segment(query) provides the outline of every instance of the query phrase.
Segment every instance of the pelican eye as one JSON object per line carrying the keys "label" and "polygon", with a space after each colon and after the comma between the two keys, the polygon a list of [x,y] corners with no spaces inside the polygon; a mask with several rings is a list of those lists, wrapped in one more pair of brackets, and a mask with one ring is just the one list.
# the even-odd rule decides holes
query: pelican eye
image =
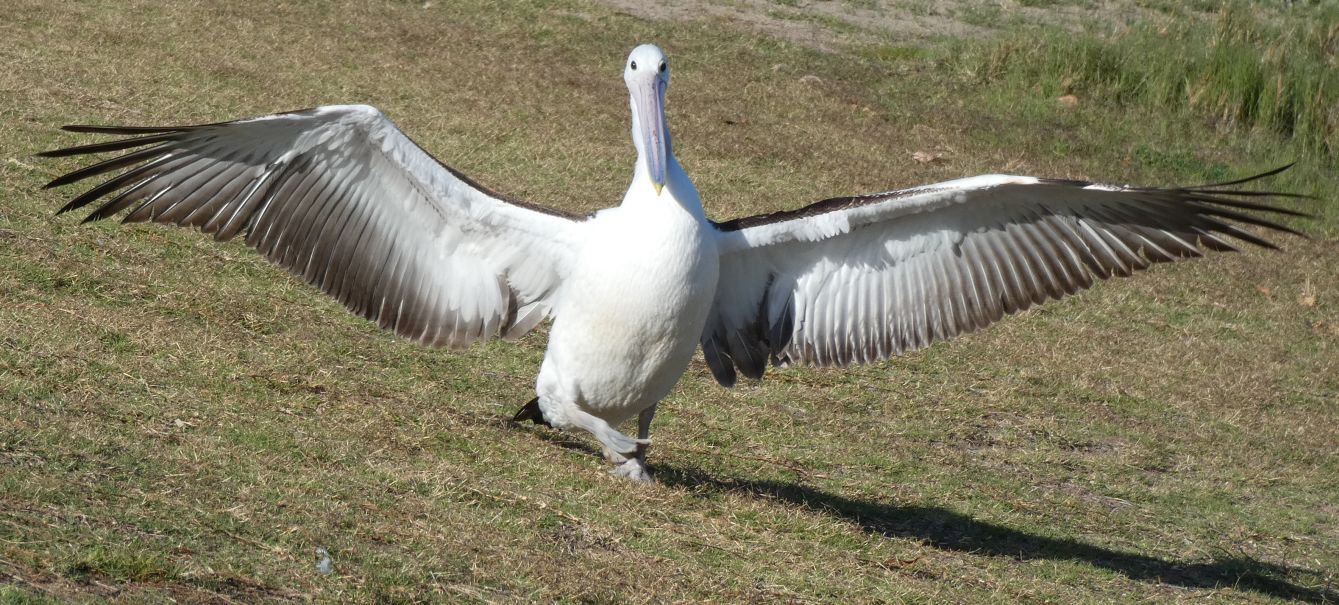
{"label": "pelican eye", "polygon": [[635,60],[630,62],[630,67],[634,72],[637,68],[637,64]]}
{"label": "pelican eye", "polygon": [[658,71],[662,73],[666,71],[667,67],[667,65],[664,61],[660,61],[658,68]]}

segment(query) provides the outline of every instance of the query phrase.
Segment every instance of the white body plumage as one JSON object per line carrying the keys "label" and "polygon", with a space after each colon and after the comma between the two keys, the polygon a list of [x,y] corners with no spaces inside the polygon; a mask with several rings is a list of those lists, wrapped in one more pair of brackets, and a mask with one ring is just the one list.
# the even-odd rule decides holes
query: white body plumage
{"label": "white body plumage", "polygon": [[636,178],[621,207],[604,210],[583,224],[577,265],[559,293],[547,354],[536,385],[545,419],[559,427],[584,427],[581,420],[573,420],[574,413],[586,412],[614,426],[653,406],[670,391],[687,366],[697,346],[696,335],[702,332],[717,284],[718,262],[715,231],[704,215],[694,186],[676,163],[671,163],[665,188],[658,194],[648,179]]}

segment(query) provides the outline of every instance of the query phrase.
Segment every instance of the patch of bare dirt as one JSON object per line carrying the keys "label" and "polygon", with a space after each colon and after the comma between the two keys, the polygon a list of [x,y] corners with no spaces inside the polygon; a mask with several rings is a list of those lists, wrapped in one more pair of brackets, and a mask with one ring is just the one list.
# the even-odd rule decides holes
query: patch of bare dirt
{"label": "patch of bare dirt", "polygon": [[816,49],[832,52],[854,45],[873,44],[912,45],[934,38],[989,35],[1011,24],[1046,24],[1075,29],[1097,27],[1117,31],[1138,20],[1170,19],[1167,15],[1141,7],[1128,0],[1060,0],[1045,7],[1023,6],[1015,0],[984,2],[965,0],[941,0],[893,3],[880,1],[820,0],[781,2],[774,0],[596,0],[623,13],[650,20],[719,20]]}

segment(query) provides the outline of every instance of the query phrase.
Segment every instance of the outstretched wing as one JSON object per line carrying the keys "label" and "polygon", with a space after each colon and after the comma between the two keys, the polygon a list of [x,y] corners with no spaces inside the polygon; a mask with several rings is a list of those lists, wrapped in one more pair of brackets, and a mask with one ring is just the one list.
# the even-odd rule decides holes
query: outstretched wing
{"label": "outstretched wing", "polygon": [[135,136],[43,153],[46,158],[131,150],[124,154],[61,176],[46,186],[56,187],[113,171],[121,172],[69,202],[61,213],[101,202],[85,221],[105,218],[130,208],[123,222],[149,221],[196,227],[224,242],[243,232],[248,245],[385,329],[426,344],[455,347],[495,335],[514,338],[531,329],[551,312],[553,296],[571,267],[578,223],[572,216],[500,197],[443,165],[406,137],[391,121],[372,106],[331,106],[214,124],[177,127],[66,126],[69,131]]}
{"label": "outstretched wing", "polygon": [[1236,250],[1222,235],[1273,249],[1271,243],[1233,223],[1243,223],[1294,234],[1292,229],[1242,210],[1289,215],[1299,213],[1249,200],[1261,196],[1303,197],[1222,188],[1278,173],[1287,167],[1234,182],[1183,189],[1159,189],[999,175],[980,176],[898,191],[822,201],[801,209],[739,219],[717,225],[721,254],[720,286],[701,343],[709,365],[720,384],[733,385],[737,371],[760,379],[768,363],[840,366],[877,361],[985,327],[1008,314],[1088,288],[1098,279],[1129,275],[1154,263],[1202,255],[1202,250]]}

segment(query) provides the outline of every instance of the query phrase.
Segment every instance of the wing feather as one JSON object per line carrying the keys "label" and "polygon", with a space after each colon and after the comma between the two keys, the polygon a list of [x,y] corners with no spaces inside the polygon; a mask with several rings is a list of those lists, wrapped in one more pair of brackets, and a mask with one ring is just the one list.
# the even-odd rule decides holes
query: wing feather
{"label": "wing feather", "polygon": [[518,337],[549,315],[559,284],[570,269],[580,223],[576,217],[497,195],[433,159],[376,109],[366,106],[328,106],[281,114],[196,126],[164,127],[68,126],[67,131],[129,136],[41,153],[43,157],[63,157],[121,151],[126,153],[74,170],[51,181],[46,187],[59,187],[111,172],[113,176],[75,197],[59,211],[66,212],[101,202],[84,220],[98,220],[126,211],[123,222],[154,222],[195,227],[223,242],[243,233],[246,244],[383,328],[435,346],[460,346],[495,335]]}
{"label": "wing feather", "polygon": [[[1306,216],[1294,210],[1254,201],[1268,196],[1306,198],[1295,194],[1225,189],[1280,172],[1275,170],[1250,178],[1192,188],[1158,189],[1012,176],[987,175],[888,193],[827,200],[799,209],[717,223],[722,270],[718,294],[701,341],[712,372],[722,384],[733,384],[736,368],[754,378],[764,372],[751,351],[768,350],[772,363],[835,366],[874,362],[987,326],[1009,314],[1081,291],[1110,276],[1127,276],[1154,264],[1203,255],[1203,250],[1236,250],[1225,237],[1272,249],[1276,245],[1244,226],[1301,235],[1278,221],[1278,216]],[[765,301],[786,301],[773,308]],[[787,316],[798,320],[781,326]]]}

